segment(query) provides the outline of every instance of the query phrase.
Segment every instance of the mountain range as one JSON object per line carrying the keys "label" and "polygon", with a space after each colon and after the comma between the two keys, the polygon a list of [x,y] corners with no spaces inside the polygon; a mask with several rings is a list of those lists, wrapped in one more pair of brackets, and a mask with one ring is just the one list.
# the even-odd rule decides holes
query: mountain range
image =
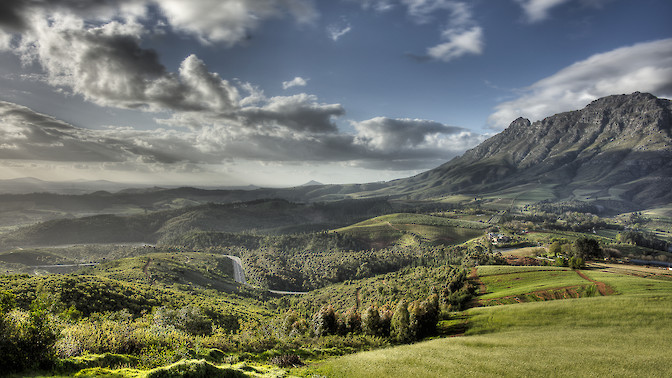
{"label": "mountain range", "polygon": [[[86,212],[114,213],[116,209],[134,207],[146,210],[161,210],[200,203],[248,201],[266,198],[276,198],[299,202],[311,202],[380,197],[393,199],[426,200],[440,199],[458,194],[493,198],[504,197],[536,202],[541,200],[562,201],[572,200],[587,201],[596,206],[618,212],[630,211],[672,204],[672,102],[646,93],[637,92],[627,95],[614,95],[595,100],[583,109],[557,114],[535,122],[519,117],[509,127],[456,158],[436,168],[412,177],[385,182],[339,185],[323,185],[314,181],[292,188],[230,188],[215,190],[188,188],[140,188],[136,190],[122,190],[115,193],[100,192],[79,196],[65,196],[57,194],[25,195],[0,195],[0,207],[20,211],[23,203],[31,209],[47,206],[77,216]],[[16,182],[16,186],[49,188],[44,182]],[[96,182],[89,186],[102,185],[117,189],[113,184]],[[65,189],[71,189],[75,186],[70,182]]]}
{"label": "mountain range", "polygon": [[672,102],[646,93],[635,92],[629,95],[614,95],[595,100],[583,109],[558,114],[533,123],[523,118],[515,119],[509,127],[462,155],[434,169],[409,178],[391,181],[379,192],[394,196],[406,195],[415,198],[434,198],[457,193],[479,194],[514,193],[534,195],[541,199],[590,201],[597,205],[628,209],[644,208],[672,203]]}

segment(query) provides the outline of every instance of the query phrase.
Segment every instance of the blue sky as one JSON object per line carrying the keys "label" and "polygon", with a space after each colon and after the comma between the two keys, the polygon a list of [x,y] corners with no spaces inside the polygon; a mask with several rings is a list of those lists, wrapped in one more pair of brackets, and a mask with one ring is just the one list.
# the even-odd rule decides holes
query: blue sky
{"label": "blue sky", "polygon": [[200,185],[297,185],[313,179],[325,183],[369,182],[404,177],[438,166],[505,128],[520,115],[534,121],[559,112],[581,108],[594,99],[607,95],[642,91],[668,98],[672,97],[672,2],[665,0],[360,0],[141,0],[49,0],[4,1],[0,8],[0,143],[0,179],[31,176],[49,180],[103,179],[133,183]]}

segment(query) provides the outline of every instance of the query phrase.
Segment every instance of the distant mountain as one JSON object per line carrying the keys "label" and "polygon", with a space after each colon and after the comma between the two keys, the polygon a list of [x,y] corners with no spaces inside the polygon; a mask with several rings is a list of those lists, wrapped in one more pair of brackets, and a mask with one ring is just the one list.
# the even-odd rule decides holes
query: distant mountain
{"label": "distant mountain", "polygon": [[561,113],[533,123],[523,117],[513,121],[507,129],[440,167],[409,178],[394,181],[383,191],[391,195],[404,195],[417,198],[438,197],[453,193],[479,194],[501,192],[524,192],[537,191],[538,196],[553,199],[568,199],[589,200],[598,205],[615,208],[640,208],[672,203],[672,102],[649,94],[636,92],[630,95],[613,95],[596,100],[581,110]]}
{"label": "distant mountain", "polygon": [[[46,181],[30,177],[0,180],[0,194],[49,193],[76,195],[102,191],[113,192],[122,190],[127,188],[132,185],[103,180],[89,181],[80,180],[76,181],[58,182]],[[150,187],[147,185],[134,185],[143,188]]]}
{"label": "distant mountain", "polygon": [[312,180],[308,182],[301,185],[299,185],[303,187],[310,186],[321,186],[325,185],[321,183],[314,180]]}

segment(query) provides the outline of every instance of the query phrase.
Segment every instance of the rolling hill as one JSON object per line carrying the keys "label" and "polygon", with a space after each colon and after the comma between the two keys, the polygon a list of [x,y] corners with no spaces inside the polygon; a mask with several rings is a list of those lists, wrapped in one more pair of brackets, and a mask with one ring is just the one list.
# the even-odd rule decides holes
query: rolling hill
{"label": "rolling hill", "polygon": [[70,219],[57,219],[23,227],[0,237],[0,248],[34,246],[52,246],[95,243],[144,243],[151,244],[196,230],[228,232],[286,233],[324,230],[343,226],[390,211],[390,205],[385,199],[357,200],[348,200],[329,203],[301,204],[279,199],[273,199],[227,204],[208,204],[177,209],[125,216],[106,214]]}

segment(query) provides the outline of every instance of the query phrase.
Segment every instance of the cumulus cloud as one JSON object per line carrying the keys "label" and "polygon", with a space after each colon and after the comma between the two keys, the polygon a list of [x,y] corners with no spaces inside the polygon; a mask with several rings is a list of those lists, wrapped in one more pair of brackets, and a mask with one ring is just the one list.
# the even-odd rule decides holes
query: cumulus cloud
{"label": "cumulus cloud", "polygon": [[337,128],[331,119],[342,115],[346,112],[340,104],[319,104],[315,96],[302,93],[294,96],[280,96],[270,98],[264,106],[258,107],[246,107],[241,109],[239,113],[246,126],[250,127],[281,126],[294,131],[306,131],[315,133],[336,132]]}
{"label": "cumulus cloud", "polygon": [[311,1],[305,0],[195,0],[188,1],[178,0],[154,0],[160,8],[174,28],[194,35],[207,43],[217,42],[232,45],[249,38],[251,32],[257,29],[263,20],[280,17],[288,13],[301,23],[310,23],[316,19],[317,13]]}
{"label": "cumulus cloud", "polygon": [[[11,103],[1,103],[0,159],[11,160],[98,163],[116,167],[136,167],[140,164],[169,167],[186,167],[242,160],[272,162],[345,162],[352,165],[399,170],[429,168],[454,156],[480,141],[480,137],[462,129],[422,120],[376,118],[353,124],[355,132],[346,134],[337,127],[335,119],[346,114],[341,104],[322,103],[316,96],[304,93],[288,96],[266,97],[262,90],[249,83],[225,80],[194,55],[186,56],[173,73],[163,65],[155,51],[142,47],[142,40],[151,30],[142,18],[150,3],[163,13],[169,27],[197,36],[204,43],[235,44],[265,19],[290,14],[301,23],[314,19],[311,0],[200,0],[187,3],[170,0],[100,0],[96,1],[60,0],[49,2],[27,0],[23,2],[3,2],[0,28],[15,34],[0,34],[0,45],[19,55],[25,63],[38,63],[43,69],[43,79],[53,86],[102,106],[138,110],[160,114],[158,122],[166,128],[146,131],[120,127],[98,130],[80,128]],[[452,26],[466,25],[457,5],[451,1],[437,1],[435,8],[404,1],[416,18],[429,17],[434,9],[451,9]],[[306,79],[299,77],[283,84],[284,89],[306,85]],[[207,8],[220,7],[231,12],[203,12]],[[77,11],[61,12],[69,7]]]}
{"label": "cumulus cloud", "polygon": [[371,159],[360,164],[367,167],[379,169],[383,167],[390,169],[395,166],[407,169],[430,168],[448,160],[462,153],[465,149],[475,146],[483,140],[483,136],[471,132],[463,128],[445,125],[434,121],[418,119],[396,119],[384,117],[377,117],[364,121],[351,123],[356,131],[354,143],[368,151]]}
{"label": "cumulus cloud", "polygon": [[36,61],[44,68],[48,82],[54,86],[65,87],[99,105],[152,111],[167,110],[187,111],[202,110],[226,112],[237,106],[238,95],[237,89],[214,73],[209,73],[204,63],[192,54],[183,60],[178,73],[167,72],[154,50],[141,48],[140,41],[143,31],[142,26],[132,21],[124,23],[113,21],[98,26],[90,27],[81,19],[55,13],[49,20],[37,17],[33,21],[31,30],[23,33],[14,51],[26,62]]}
{"label": "cumulus cloud", "polygon": [[[440,164],[482,141],[484,137],[460,128],[426,120],[378,118],[353,123],[356,133],[343,133],[327,122],[318,127],[310,122],[300,125],[292,125],[292,121],[273,119],[273,112],[311,99],[299,97],[284,101],[271,99],[264,109],[270,114],[261,114],[251,125],[267,122],[272,123],[273,127],[237,129],[235,120],[214,122],[196,129],[174,129],[138,130],[127,127],[112,127],[101,130],[82,129],[16,104],[0,101],[0,121],[4,125],[0,132],[0,160],[68,162],[79,164],[112,164],[119,170],[126,166],[129,170],[148,169],[154,170],[197,166],[201,164],[219,164],[236,161],[257,161],[294,163],[341,162],[360,167],[393,170],[426,169]],[[341,111],[334,107],[333,112]]]}
{"label": "cumulus cloud", "polygon": [[649,92],[662,97],[672,97],[672,38],[641,43],[594,55],[585,60],[577,62],[523,89],[517,99],[499,104],[489,118],[489,124],[495,128],[503,128],[519,116],[537,120],[561,112],[577,109],[598,98],[613,94],[639,92]]}
{"label": "cumulus cloud", "polygon": [[31,29],[34,14],[46,13],[50,15],[62,13],[72,14],[82,18],[106,21],[116,18],[128,20],[143,18],[150,7],[155,7],[166,19],[173,29],[196,36],[203,44],[219,43],[231,46],[246,40],[258,29],[263,21],[290,15],[299,23],[311,23],[317,18],[318,14],[311,0],[192,0],[188,1],[176,0],[97,0],[93,1],[71,0],[52,0],[48,1],[36,0],[10,0],[0,3],[0,26],[16,32]]}
{"label": "cumulus cloud", "polygon": [[161,163],[170,164],[182,161],[203,162],[214,159],[192,148],[189,139],[184,134],[178,135],[168,130],[140,131],[128,128],[116,128],[105,130],[93,130],[78,128],[50,116],[38,113],[28,108],[8,102],[0,102],[0,122],[4,125],[0,132],[0,138],[3,142],[0,146],[0,159],[72,162],[99,162],[118,163],[132,161],[140,161],[146,163]]}
{"label": "cumulus cloud", "polygon": [[284,90],[294,87],[302,87],[307,85],[307,79],[305,79],[301,77],[295,77],[295,78],[289,81],[284,81],[282,84]]}
{"label": "cumulus cloud", "polygon": [[441,43],[427,48],[425,56],[415,56],[420,60],[434,60],[448,62],[466,55],[481,55],[485,46],[483,29],[474,21],[470,5],[466,2],[449,0],[400,0],[408,9],[408,13],[416,22],[423,23],[431,22],[439,14],[447,13],[447,22],[440,35]]}
{"label": "cumulus cloud", "polygon": [[428,47],[424,55],[412,54],[407,55],[420,61],[432,60],[448,62],[466,55],[481,55],[485,46],[483,29],[474,19],[470,2],[465,1],[449,0],[364,0],[359,2],[365,10],[371,8],[381,11],[386,11],[398,6],[404,7],[411,20],[419,24],[424,24],[436,21],[442,17],[447,18],[440,36],[441,43]]}

